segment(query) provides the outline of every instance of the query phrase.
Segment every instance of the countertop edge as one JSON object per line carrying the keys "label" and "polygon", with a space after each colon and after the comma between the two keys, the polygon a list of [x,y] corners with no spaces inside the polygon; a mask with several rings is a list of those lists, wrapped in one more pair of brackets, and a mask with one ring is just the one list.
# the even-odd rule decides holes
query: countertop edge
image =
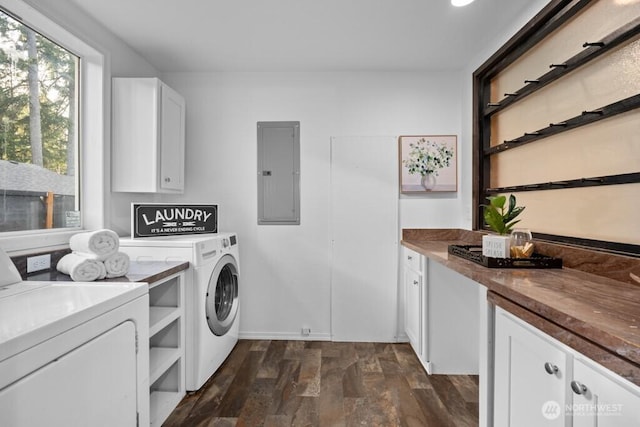
{"label": "countertop edge", "polygon": [[[152,261],[148,262],[132,262],[132,267],[129,272],[125,277],[134,282],[143,282],[152,283],[158,281],[175,274],[188,269],[190,265],[189,262],[180,262],[174,263],[159,261]],[[154,273],[138,273],[135,267],[144,266],[146,265],[156,267],[160,270]],[[117,281],[118,278],[108,280]]]}
{"label": "countertop edge", "polygon": [[[500,283],[490,276],[503,279],[514,272],[512,270],[498,269],[490,269],[478,265],[470,261],[460,258],[451,259],[446,251],[447,244],[465,244],[463,240],[446,241],[442,240],[432,241],[402,239],[401,245],[413,250],[470,279],[521,308],[559,327],[585,341],[593,344],[593,348],[586,346],[576,345],[577,340],[568,339],[569,335],[560,333],[553,334],[559,341],[579,352],[583,352],[587,349],[587,356],[637,385],[640,385],[640,341],[629,341],[618,335],[612,334],[593,325],[573,315],[568,311],[562,311],[548,305],[543,302]],[[609,279],[569,269],[563,269],[550,274],[562,274],[571,278],[575,276],[581,278],[592,276],[594,281],[601,282],[612,282],[633,287],[629,285]],[[426,245],[439,246],[438,250],[424,249]],[[626,363],[626,368],[621,370],[619,361]],[[597,348],[604,350],[597,352]]]}
{"label": "countertop edge", "polygon": [[[131,261],[128,273],[124,276],[106,279],[97,280],[90,283],[129,282],[141,282],[152,283],[188,269],[190,266],[189,262],[183,261]],[[72,279],[67,275],[55,270],[52,270],[27,276],[26,281],[63,281],[72,282]]]}

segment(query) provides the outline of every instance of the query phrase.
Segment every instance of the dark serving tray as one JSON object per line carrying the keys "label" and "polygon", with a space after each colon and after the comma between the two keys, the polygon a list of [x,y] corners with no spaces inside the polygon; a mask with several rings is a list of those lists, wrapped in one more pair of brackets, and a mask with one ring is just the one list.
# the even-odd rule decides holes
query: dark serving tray
{"label": "dark serving tray", "polygon": [[490,268],[538,268],[543,269],[558,268],[562,268],[562,259],[550,257],[534,253],[530,258],[497,258],[487,257],[482,255],[482,246],[466,245],[448,245],[448,253]]}

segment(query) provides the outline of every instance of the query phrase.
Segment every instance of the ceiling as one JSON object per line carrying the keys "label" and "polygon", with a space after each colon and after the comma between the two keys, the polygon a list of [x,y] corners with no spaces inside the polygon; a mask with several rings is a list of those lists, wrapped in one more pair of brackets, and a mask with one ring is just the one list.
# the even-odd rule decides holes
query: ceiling
{"label": "ceiling", "polygon": [[457,69],[465,66],[486,43],[503,34],[505,27],[525,10],[531,0],[478,0],[463,9],[451,6],[449,0],[106,0],[69,0],[111,30],[162,72],[198,71],[400,71]]}

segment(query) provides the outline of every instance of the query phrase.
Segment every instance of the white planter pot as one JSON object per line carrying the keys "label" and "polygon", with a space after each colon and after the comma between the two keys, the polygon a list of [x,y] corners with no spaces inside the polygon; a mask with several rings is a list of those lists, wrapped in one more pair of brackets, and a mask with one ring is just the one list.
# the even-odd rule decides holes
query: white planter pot
{"label": "white planter pot", "polygon": [[485,256],[495,258],[510,258],[510,236],[496,235],[484,235],[482,238],[482,254]]}

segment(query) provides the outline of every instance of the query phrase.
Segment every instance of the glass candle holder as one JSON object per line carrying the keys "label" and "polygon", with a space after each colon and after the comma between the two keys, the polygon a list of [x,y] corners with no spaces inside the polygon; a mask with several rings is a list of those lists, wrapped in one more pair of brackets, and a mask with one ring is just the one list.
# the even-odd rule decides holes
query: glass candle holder
{"label": "glass candle holder", "polygon": [[532,256],[534,249],[534,245],[532,241],[532,235],[529,229],[517,229],[512,230],[510,237],[510,253],[512,258],[528,258]]}

